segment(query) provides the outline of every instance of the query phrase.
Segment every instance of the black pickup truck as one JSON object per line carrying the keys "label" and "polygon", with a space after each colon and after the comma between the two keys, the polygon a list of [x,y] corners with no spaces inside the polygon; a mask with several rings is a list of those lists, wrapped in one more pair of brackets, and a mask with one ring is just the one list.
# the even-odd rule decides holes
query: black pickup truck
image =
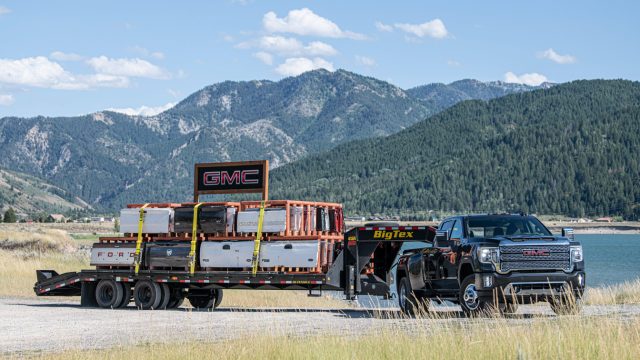
{"label": "black pickup truck", "polygon": [[401,255],[397,264],[396,280],[399,304],[404,313],[412,314],[420,307],[425,310],[431,300],[459,303],[466,314],[473,315],[490,312],[514,312],[519,304],[547,301],[556,314],[574,314],[580,311],[580,302],[585,286],[584,262],[581,244],[575,241],[572,229],[563,229],[561,236],[553,235],[535,216],[501,214],[497,215],[471,215],[450,217],[441,222],[432,239],[432,246],[407,252]]}

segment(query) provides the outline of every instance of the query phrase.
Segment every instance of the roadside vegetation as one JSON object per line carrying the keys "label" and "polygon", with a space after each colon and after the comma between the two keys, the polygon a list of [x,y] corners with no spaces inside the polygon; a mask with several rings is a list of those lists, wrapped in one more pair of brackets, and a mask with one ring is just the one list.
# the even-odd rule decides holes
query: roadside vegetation
{"label": "roadside vegetation", "polygon": [[258,334],[220,342],[186,342],[117,347],[105,350],[76,351],[72,350],[56,354],[46,353],[42,357],[64,360],[92,358],[111,359],[238,359],[415,359],[440,359],[444,358],[467,359],[489,358],[502,359],[640,359],[640,318],[600,317],[560,317],[516,323],[502,319],[483,319],[466,322],[440,321],[436,324],[431,321],[413,321],[410,326],[403,322],[391,322],[381,330],[364,333],[355,333],[351,336],[324,335],[299,337],[282,334],[276,329],[270,334]]}

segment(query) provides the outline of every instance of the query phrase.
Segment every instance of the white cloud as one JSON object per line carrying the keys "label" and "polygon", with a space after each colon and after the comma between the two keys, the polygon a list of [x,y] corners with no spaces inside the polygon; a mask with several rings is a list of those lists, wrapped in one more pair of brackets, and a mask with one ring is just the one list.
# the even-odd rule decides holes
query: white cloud
{"label": "white cloud", "polygon": [[131,51],[141,56],[148,57],[150,57],[161,60],[165,58],[165,57],[164,53],[157,51],[151,51],[146,48],[137,45],[133,47],[132,46]]}
{"label": "white cloud", "polygon": [[285,33],[292,33],[300,35],[307,35],[323,37],[338,38],[349,38],[359,40],[367,38],[363,35],[349,31],[344,31],[336,24],[330,20],[316,14],[308,8],[303,8],[296,10],[292,10],[283,18],[278,18],[275,12],[271,11],[267,13],[263,16],[263,26],[266,31],[274,33],[278,32]]}
{"label": "white cloud", "polygon": [[0,6],[0,15],[8,14],[12,12],[10,9],[3,6]]}
{"label": "white cloud", "polygon": [[9,106],[13,104],[15,100],[12,94],[0,94],[0,106]]}
{"label": "white cloud", "polygon": [[63,69],[59,64],[48,59],[42,56],[18,59],[0,59],[0,83],[38,87],[65,89],[76,86],[77,81],[72,74]]}
{"label": "white cloud", "polygon": [[448,60],[447,63],[448,66],[453,67],[458,67],[462,65],[459,61],[455,60]]}
{"label": "white cloud", "polygon": [[379,21],[377,21],[376,23],[375,21],[375,26],[377,29],[378,30],[382,32],[391,32],[393,31],[393,27],[390,25],[385,24]]}
{"label": "white cloud", "polygon": [[267,65],[272,65],[273,63],[273,57],[271,54],[264,52],[261,51],[261,52],[254,53],[253,56],[260,60],[262,62]]}
{"label": "white cloud", "polygon": [[159,67],[145,60],[137,58],[122,58],[116,59],[108,58],[105,56],[90,58],[87,62],[96,72],[104,74],[129,77],[139,77],[157,79],[167,79],[170,75]]}
{"label": "white cloud", "polygon": [[401,30],[414,35],[421,38],[424,37],[430,37],[438,39],[444,38],[449,34],[442,20],[438,19],[433,20],[420,24],[414,24],[402,23],[394,24],[395,27]]}
{"label": "white cloud", "polygon": [[84,59],[84,57],[80,55],[73,53],[66,53],[59,51],[55,51],[51,53],[49,57],[54,60],[61,61],[80,61]]}
{"label": "white cloud", "polygon": [[576,62],[576,58],[574,56],[570,55],[561,55],[557,53],[551,48],[550,48],[546,50],[538,53],[538,57],[547,59],[559,64],[571,64]]}
{"label": "white cloud", "polygon": [[105,110],[111,111],[133,116],[153,116],[165,111],[175,106],[177,104],[171,102],[164,105],[159,106],[155,107],[144,106],[144,105],[137,108],[111,108]]}
{"label": "white cloud", "polygon": [[85,75],[74,75],[63,68],[59,63],[51,61],[47,58],[43,56],[18,59],[0,59],[0,83],[15,85],[56,89],[69,90],[83,90],[96,87],[127,87],[129,84],[129,79],[124,76],[100,73]]}
{"label": "white cloud", "polygon": [[252,41],[239,43],[235,47],[243,49],[258,48],[270,53],[274,53],[283,56],[333,56],[337,54],[337,50],[330,45],[320,41],[314,41],[307,44],[304,44],[296,38],[277,36],[264,36],[259,39]]}
{"label": "white cloud", "polygon": [[362,65],[367,66],[375,66],[376,64],[375,60],[369,57],[356,55],[355,57],[357,62]]}
{"label": "white cloud", "polygon": [[295,76],[305,72],[313,70],[322,68],[330,71],[334,71],[333,64],[321,58],[316,58],[312,59],[302,57],[298,58],[290,58],[286,59],[284,63],[281,64],[274,70],[278,73],[285,76]]}
{"label": "white cloud", "polygon": [[531,86],[537,86],[543,83],[548,81],[547,77],[541,74],[535,73],[526,73],[518,76],[512,72],[507,72],[504,76],[504,81],[508,83],[512,83],[523,84]]}

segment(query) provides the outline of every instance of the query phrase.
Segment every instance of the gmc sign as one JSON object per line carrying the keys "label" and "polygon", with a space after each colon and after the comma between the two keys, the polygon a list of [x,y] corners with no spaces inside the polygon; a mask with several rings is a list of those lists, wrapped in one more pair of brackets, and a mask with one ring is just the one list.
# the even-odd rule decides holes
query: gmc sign
{"label": "gmc sign", "polygon": [[550,256],[550,251],[547,249],[526,249],[522,251],[522,255],[525,256],[531,257],[546,256]]}
{"label": "gmc sign", "polygon": [[194,194],[194,201],[198,201],[198,195],[203,194],[247,193],[262,192],[266,201],[268,185],[268,160],[262,161],[243,162],[223,163],[212,163],[196,164],[195,169]]}

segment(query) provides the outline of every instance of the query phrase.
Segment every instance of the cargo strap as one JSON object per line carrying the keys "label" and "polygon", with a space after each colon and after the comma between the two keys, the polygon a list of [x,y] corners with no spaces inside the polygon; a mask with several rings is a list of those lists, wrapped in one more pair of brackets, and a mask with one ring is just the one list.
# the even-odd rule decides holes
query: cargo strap
{"label": "cargo strap", "polygon": [[139,213],[138,231],[134,258],[135,270],[135,274],[137,275],[139,271],[140,266],[141,254],[141,247],[143,240],[143,228],[145,213],[145,208],[150,204],[146,203],[140,208]]}
{"label": "cargo strap", "polygon": [[195,271],[196,259],[196,248],[198,236],[197,229],[198,231],[198,210],[202,203],[199,203],[194,206],[193,214],[192,231],[192,237],[190,250],[189,254],[190,268],[190,274],[193,275]]}
{"label": "cargo strap", "polygon": [[263,223],[265,207],[265,201],[261,201],[258,222],[256,237],[254,244],[254,249],[252,259],[252,274],[254,277],[257,273],[259,262],[260,247],[262,234]]}

